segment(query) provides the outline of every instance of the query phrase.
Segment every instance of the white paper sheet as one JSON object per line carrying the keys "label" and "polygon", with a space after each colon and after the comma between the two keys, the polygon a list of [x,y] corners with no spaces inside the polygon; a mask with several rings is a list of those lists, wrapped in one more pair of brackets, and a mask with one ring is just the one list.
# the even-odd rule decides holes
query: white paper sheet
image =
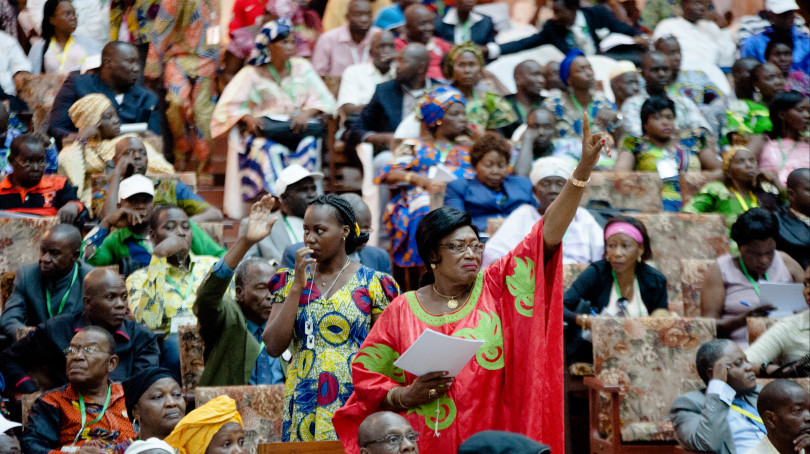
{"label": "white paper sheet", "polygon": [[448,371],[450,377],[455,377],[465,366],[483,344],[484,340],[474,340],[450,337],[427,328],[417,339],[394,363],[395,366],[417,376],[421,376],[431,372]]}
{"label": "white paper sheet", "polygon": [[760,305],[771,304],[778,309],[769,314],[769,318],[779,318],[794,315],[794,313],[808,310],[802,292],[803,284],[799,283],[775,283],[762,281],[758,283],[760,290]]}

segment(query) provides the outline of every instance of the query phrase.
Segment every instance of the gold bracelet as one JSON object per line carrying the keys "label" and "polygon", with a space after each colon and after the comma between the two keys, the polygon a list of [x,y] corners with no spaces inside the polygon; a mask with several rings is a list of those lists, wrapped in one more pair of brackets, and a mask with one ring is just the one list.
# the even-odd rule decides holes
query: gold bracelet
{"label": "gold bracelet", "polygon": [[589,182],[590,178],[584,181],[577,179],[572,174],[569,178],[569,180],[573,185],[581,188],[585,188]]}
{"label": "gold bracelet", "polygon": [[[407,407],[402,403],[401,396],[402,392],[399,392],[395,394],[396,399],[397,397],[398,405],[400,408],[407,409]],[[405,389],[408,387],[399,387],[396,389]]]}
{"label": "gold bracelet", "polygon": [[389,390],[386,396],[385,401],[392,409],[395,405],[393,401],[393,395],[396,389],[400,388],[399,386],[395,386]]}
{"label": "gold bracelet", "polygon": [[409,172],[406,172],[405,176],[405,180],[408,184],[412,184],[413,177],[413,173]]}

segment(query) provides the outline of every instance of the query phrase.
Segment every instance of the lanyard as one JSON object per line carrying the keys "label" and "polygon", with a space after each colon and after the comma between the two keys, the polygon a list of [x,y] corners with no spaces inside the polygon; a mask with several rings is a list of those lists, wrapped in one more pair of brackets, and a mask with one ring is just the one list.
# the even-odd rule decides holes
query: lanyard
{"label": "lanyard", "polygon": [[176,291],[182,297],[182,301],[185,302],[194,287],[192,286],[190,282],[186,289],[185,293],[181,291],[180,287],[171,277],[167,275],[166,280]]}
{"label": "lanyard", "polygon": [[[584,118],[585,110],[576,98],[574,94],[570,93],[570,98],[575,108],[579,111],[583,118],[584,121]],[[592,126],[592,116],[589,115],[589,126]],[[592,102],[592,100],[588,105],[588,109],[591,110]]]}
{"label": "lanyard", "polygon": [[282,218],[292,237],[293,237],[294,243],[298,243],[299,242],[298,237],[285,216],[282,216]]}
{"label": "lanyard", "polygon": [[[61,315],[67,300],[72,288],[76,281],[78,273],[78,265],[74,263],[74,267],[72,279],[69,287],[61,300],[58,311],[56,315]],[[45,287],[46,303],[49,318],[55,317],[52,312],[51,301],[51,296],[50,292],[47,287]]]}
{"label": "lanyard", "polygon": [[[61,71],[63,69],[68,53],[70,47],[73,42],[73,38],[71,35],[67,41],[63,49],[62,50],[62,54],[60,58],[59,70]],[[55,38],[51,38],[50,44],[55,50],[57,45]]]}
{"label": "lanyard", "polygon": [[[282,90],[286,93],[293,103],[295,103],[295,95],[294,90],[285,88],[282,83],[282,80],[274,66],[273,66],[271,62],[268,66],[271,73],[276,82]],[[291,65],[289,61],[285,62],[285,66],[290,77],[292,77]]]}
{"label": "lanyard", "polygon": [[[734,194],[744,211],[749,211],[749,206],[741,196],[734,188],[730,188],[730,191]],[[749,194],[752,201],[751,208],[758,207],[757,199],[753,193],[749,190]]]}
{"label": "lanyard", "polygon": [[353,46],[349,48],[352,55],[352,59],[354,64],[363,63],[367,61],[368,59],[370,49],[370,45],[366,44],[363,50],[362,58],[358,57],[357,49]]}
{"label": "lanyard", "polygon": [[457,44],[462,44],[468,41],[471,41],[471,34],[470,30],[471,26],[469,18],[467,21],[462,24],[460,24],[462,30],[461,37],[461,43]]}
{"label": "lanyard", "polygon": [[[611,268],[612,277],[613,277],[619,299],[623,298],[621,290],[617,279],[615,273],[615,271]],[[641,309],[641,307],[638,307],[638,316],[641,317],[643,316]]]}
{"label": "lanyard", "polygon": [[106,398],[103,406],[98,416],[88,424],[86,424],[86,412],[84,396],[81,394],[79,394],[79,401],[81,416],[81,427],[74,440],[74,443],[79,440],[86,426],[88,427],[100,421],[103,417],[109,405],[111,397],[111,386],[108,385],[108,390]]}
{"label": "lanyard", "polygon": [[[749,273],[741,257],[739,257],[739,262],[742,270],[747,279],[750,281],[757,295],[760,295],[760,289],[757,282],[755,281]],[[764,274],[765,281],[768,281],[768,276],[766,271]]]}
{"label": "lanyard", "polygon": [[786,155],[783,149],[782,138],[778,138],[779,150],[781,154],[782,158],[782,162],[781,162],[779,170],[782,171],[787,163],[787,159],[792,155],[795,150],[798,142],[794,141],[793,146],[788,154]]}
{"label": "lanyard", "polygon": [[758,416],[734,404],[733,403],[730,407],[730,408],[739,413],[761,424],[764,424],[762,419]]}

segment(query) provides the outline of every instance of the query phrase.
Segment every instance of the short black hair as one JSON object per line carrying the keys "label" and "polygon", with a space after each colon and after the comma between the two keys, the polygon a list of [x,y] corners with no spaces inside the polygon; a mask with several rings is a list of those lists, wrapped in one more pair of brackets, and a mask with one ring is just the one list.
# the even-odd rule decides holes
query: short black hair
{"label": "short black hair", "polygon": [[786,189],[796,189],[803,179],[810,179],[810,168],[806,167],[798,168],[790,172],[786,180]]}
{"label": "short black hair", "polygon": [[775,412],[788,403],[788,393],[792,390],[797,390],[805,394],[806,392],[803,387],[798,383],[788,379],[777,379],[763,387],[759,394],[757,401],[757,410],[761,417],[767,411],[771,411]]}
{"label": "short black hair", "polygon": [[494,151],[505,158],[508,164],[511,158],[512,148],[508,140],[498,133],[490,131],[486,133],[474,143],[470,151],[470,161],[473,168],[480,162],[487,153]]}
{"label": "short black hair", "polygon": [[775,239],[779,238],[779,231],[778,220],[774,214],[761,207],[755,207],[741,214],[734,223],[731,228],[730,237],[740,246],[749,244],[756,240],[765,240],[770,238]]}
{"label": "short black hair", "polygon": [[780,114],[789,110],[795,107],[802,102],[805,98],[802,94],[794,90],[789,91],[780,92],[775,95],[769,106],[769,116],[772,123],[772,129],[768,132],[769,136],[773,139],[784,137],[785,131],[785,123]]}
{"label": "short black hair", "polygon": [[622,222],[627,223],[638,229],[642,236],[644,251],[641,257],[642,262],[649,260],[652,256],[651,242],[645,225],[639,220],[633,217],[621,215],[612,217],[605,225],[604,230],[606,231],[609,226],[615,223]]}
{"label": "short black hair", "polygon": [[34,133],[26,133],[13,139],[10,145],[8,157],[9,160],[19,155],[24,145],[29,145],[42,146],[44,150],[46,144],[41,135]]}
{"label": "short black hair", "polygon": [[110,332],[105,329],[98,326],[90,325],[92,326],[87,326],[79,330],[79,332],[95,332],[101,334],[106,339],[108,346],[108,353],[112,355],[116,355],[116,344],[114,338]]}
{"label": "short black hair", "polygon": [[163,212],[168,211],[173,209],[177,209],[183,211],[180,207],[173,205],[167,204],[163,204],[165,205],[160,205],[154,209],[149,221],[151,230],[154,231],[158,228],[159,219]]}
{"label": "short black hair", "polygon": [[657,114],[667,109],[672,110],[673,115],[677,115],[674,103],[670,98],[666,97],[652,96],[645,101],[642,105],[640,113],[641,119],[642,132],[646,133],[645,125],[650,116]]}
{"label": "short black hair", "polygon": [[468,212],[449,207],[441,207],[427,214],[418,224],[415,236],[418,254],[427,267],[432,263],[439,263],[431,261],[431,255],[438,250],[440,241],[459,228],[467,226],[471,227],[480,240],[479,232],[477,228],[472,222],[472,217]]}
{"label": "short black hair", "polygon": [[239,263],[234,272],[234,285],[237,287],[243,287],[244,282],[248,273],[252,266],[264,264],[270,266],[268,261],[260,257],[250,257],[245,259]]}
{"label": "short black hair", "polygon": [[713,367],[714,363],[721,357],[729,346],[735,345],[734,342],[728,339],[713,339],[701,345],[696,354],[696,365],[697,371],[700,377],[705,383],[709,382],[708,370]]}
{"label": "short black hair", "polygon": [[578,0],[555,0],[554,4],[555,3],[559,4],[562,6],[566,9],[571,10],[578,10],[580,7],[580,1]]}
{"label": "short black hair", "polygon": [[368,242],[370,235],[366,232],[357,232],[355,228],[358,228],[355,213],[350,202],[340,196],[333,194],[326,194],[318,197],[309,204],[310,206],[321,205],[326,205],[332,207],[337,214],[337,219],[339,223],[349,226],[349,234],[345,241],[345,250],[347,254],[351,254],[360,246]]}

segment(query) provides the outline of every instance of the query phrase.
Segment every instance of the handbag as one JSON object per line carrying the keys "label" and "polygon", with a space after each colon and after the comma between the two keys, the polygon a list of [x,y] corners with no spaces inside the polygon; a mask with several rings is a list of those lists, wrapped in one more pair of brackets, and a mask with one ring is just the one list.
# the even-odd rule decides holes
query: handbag
{"label": "handbag", "polygon": [[296,149],[300,141],[306,137],[311,136],[322,138],[326,133],[326,129],[322,122],[308,122],[305,129],[302,133],[296,133],[291,129],[292,121],[280,121],[271,119],[267,117],[260,117],[260,129],[261,135],[267,139],[278,143],[285,146],[290,149]]}

